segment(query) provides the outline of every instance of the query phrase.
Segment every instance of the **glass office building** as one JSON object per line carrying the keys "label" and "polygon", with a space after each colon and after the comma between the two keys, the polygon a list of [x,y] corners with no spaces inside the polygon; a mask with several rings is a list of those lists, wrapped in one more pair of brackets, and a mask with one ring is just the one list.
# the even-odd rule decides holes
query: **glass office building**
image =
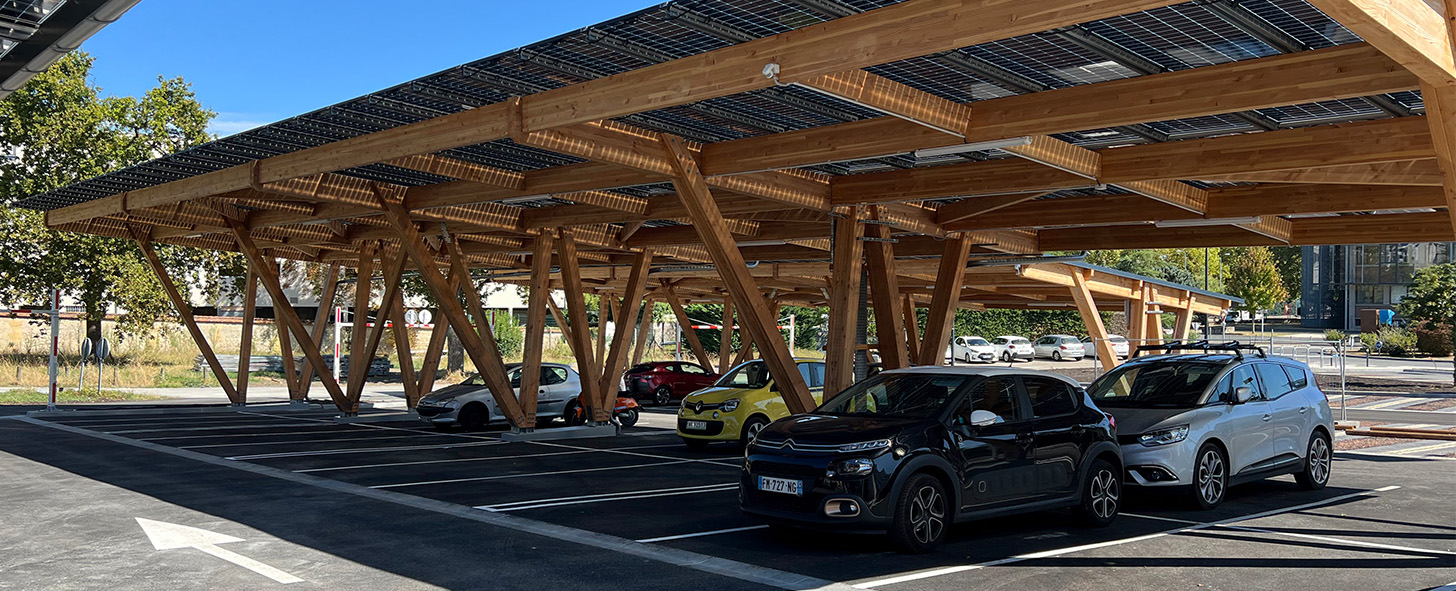
{"label": "glass office building", "polygon": [[1456,254],[1456,243],[1405,243],[1304,247],[1301,306],[1302,326],[1314,328],[1332,328],[1350,331],[1361,331],[1362,313],[1368,319],[1372,310],[1394,309],[1404,295],[1415,272],[1429,266],[1451,262]]}

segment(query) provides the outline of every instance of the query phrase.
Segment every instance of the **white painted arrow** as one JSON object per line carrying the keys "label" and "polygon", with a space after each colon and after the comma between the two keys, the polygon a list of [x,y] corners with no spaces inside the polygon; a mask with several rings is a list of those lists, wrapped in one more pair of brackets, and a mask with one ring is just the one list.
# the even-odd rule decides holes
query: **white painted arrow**
{"label": "white painted arrow", "polygon": [[162,550],[185,548],[194,548],[262,575],[282,584],[302,582],[301,579],[281,570],[216,546],[219,544],[242,542],[242,539],[202,529],[140,518],[135,519],[148,537],[155,549]]}

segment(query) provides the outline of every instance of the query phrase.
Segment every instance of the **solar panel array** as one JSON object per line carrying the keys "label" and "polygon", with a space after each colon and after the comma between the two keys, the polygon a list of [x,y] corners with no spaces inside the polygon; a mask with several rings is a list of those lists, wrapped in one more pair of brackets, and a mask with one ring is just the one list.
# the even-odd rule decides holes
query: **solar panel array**
{"label": "solar panel array", "polygon": [[[50,210],[295,151],[708,51],[896,3],[881,0],[679,0],[427,76],[359,98],[248,131],[21,201],[20,207]],[[1358,37],[1302,0],[1201,0],[873,67],[868,71],[951,100],[969,102],[1358,42]],[[784,132],[880,116],[872,110],[798,87],[777,87],[622,117],[624,122],[706,143]],[[1056,137],[1090,149],[1422,113],[1423,104],[1417,91],[1060,134]],[[440,153],[454,158],[518,172],[581,162],[574,158],[501,140]],[[923,159],[907,154],[807,167],[820,173],[839,175],[941,165],[998,157],[995,153],[975,152]],[[378,164],[345,170],[340,174],[408,186],[446,182],[446,177]],[[670,189],[659,185],[618,189],[637,196],[657,194]],[[510,204],[530,207],[564,202],[556,198]],[[14,6],[40,3],[6,0],[0,13]]]}

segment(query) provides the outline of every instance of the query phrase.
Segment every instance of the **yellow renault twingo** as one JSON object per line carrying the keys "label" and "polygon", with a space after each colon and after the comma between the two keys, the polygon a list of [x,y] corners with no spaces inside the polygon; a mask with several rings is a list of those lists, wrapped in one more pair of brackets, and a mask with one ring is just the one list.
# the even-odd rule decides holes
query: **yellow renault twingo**
{"label": "yellow renault twingo", "polygon": [[[730,370],[712,386],[693,393],[684,399],[679,411],[677,433],[688,447],[700,450],[712,442],[734,442],[743,444],[750,440],[767,424],[791,415],[763,360],[754,360],[742,364]],[[802,358],[794,360],[816,403],[822,403],[825,368],[823,360]]]}

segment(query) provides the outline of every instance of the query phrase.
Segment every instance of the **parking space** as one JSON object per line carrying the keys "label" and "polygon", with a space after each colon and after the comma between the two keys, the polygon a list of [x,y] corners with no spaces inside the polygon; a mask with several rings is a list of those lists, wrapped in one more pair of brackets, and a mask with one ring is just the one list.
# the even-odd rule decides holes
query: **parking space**
{"label": "parking space", "polygon": [[[1301,491],[1289,477],[1236,487],[1227,503],[1212,511],[1194,511],[1178,499],[1129,493],[1122,517],[1105,530],[1075,526],[1070,512],[1055,511],[963,524],[937,552],[916,556],[895,554],[881,537],[774,531],[737,510],[738,449],[688,450],[654,418],[670,418],[657,408],[620,437],[534,442],[504,442],[497,432],[439,431],[417,422],[337,424],[327,412],[60,418],[54,423],[206,455],[240,466],[253,465],[456,505],[476,511],[611,536],[643,545],[725,559],[738,564],[875,589],[1010,588],[1030,576],[1062,578],[1079,588],[1127,588],[1127,574],[1230,588],[1324,589],[1323,573],[1355,564],[1369,569],[1356,574],[1342,569],[1341,580],[1359,579],[1367,589],[1421,589],[1456,582],[1456,513],[1448,499],[1456,479],[1456,461],[1356,454],[1339,456],[1331,486],[1320,492]],[[1225,574],[1231,569],[1260,569],[1263,579]]]}

